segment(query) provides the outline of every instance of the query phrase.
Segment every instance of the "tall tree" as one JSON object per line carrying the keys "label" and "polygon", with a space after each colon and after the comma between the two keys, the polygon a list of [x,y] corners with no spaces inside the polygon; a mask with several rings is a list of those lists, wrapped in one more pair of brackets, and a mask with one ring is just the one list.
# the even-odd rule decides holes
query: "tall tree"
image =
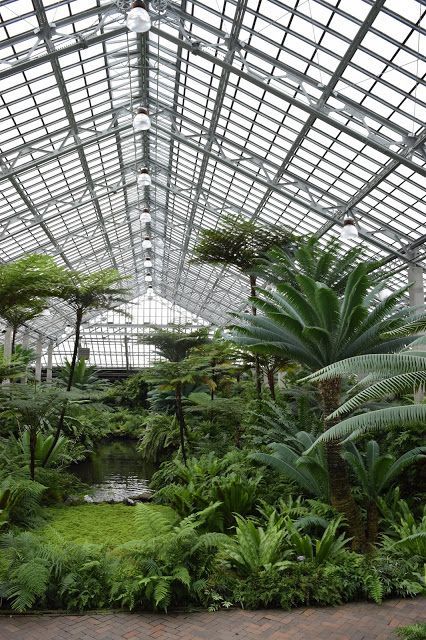
{"label": "tall tree", "polygon": [[142,344],[146,344],[156,346],[157,355],[171,362],[178,362],[184,359],[189,353],[190,349],[206,344],[210,341],[208,327],[201,327],[188,332],[188,325],[170,324],[167,329],[153,325],[153,330],[147,334],[140,337],[138,341]]}
{"label": "tall tree", "polygon": [[[221,220],[221,224],[215,229],[203,229],[200,234],[200,241],[194,249],[194,256],[192,262],[199,262],[227,267],[235,266],[242,274],[248,276],[249,290],[253,300],[256,296],[256,289],[257,279],[255,268],[258,260],[274,247],[289,248],[294,241],[292,234],[287,230],[269,225],[262,225],[250,220],[239,217],[226,216]],[[261,367],[257,357],[255,363],[257,396],[260,397],[261,391]],[[252,314],[256,316],[257,308],[253,303],[252,308]]]}
{"label": "tall tree", "polygon": [[[397,291],[381,301],[376,297],[383,285],[373,285],[367,273],[368,265],[360,264],[353,269],[346,282],[344,293],[340,296],[331,288],[303,274],[295,275],[297,288],[286,282],[278,282],[275,290],[260,289],[256,298],[251,301],[260,311],[262,315],[236,314],[239,320],[231,330],[234,340],[258,353],[287,357],[305,366],[312,371],[316,371],[328,365],[355,355],[396,351],[413,339],[409,337],[395,337],[389,332],[410,323],[414,314],[413,310],[400,306],[408,288]],[[353,498],[346,464],[341,455],[340,440],[329,440],[326,444],[327,461],[330,476],[332,504],[345,515],[356,545],[362,545],[366,540],[360,512]],[[338,373],[333,377],[329,377],[318,384],[325,418],[334,412],[340,404],[342,381],[342,376]],[[333,424],[324,422],[325,430]]]}
{"label": "tall tree", "polygon": [[[107,310],[115,308],[120,304],[128,301],[129,290],[121,285],[125,279],[114,269],[106,269],[90,274],[85,274],[74,271],[67,272],[67,277],[58,293],[58,297],[62,298],[71,308],[75,314],[74,319],[75,334],[73,352],[71,362],[69,367],[66,391],[70,391],[73,385],[74,377],[78,354],[82,321],[85,313],[97,310]],[[56,431],[51,448],[45,459],[44,464],[46,464],[62,432],[65,416],[67,403],[65,400],[60,414]]]}

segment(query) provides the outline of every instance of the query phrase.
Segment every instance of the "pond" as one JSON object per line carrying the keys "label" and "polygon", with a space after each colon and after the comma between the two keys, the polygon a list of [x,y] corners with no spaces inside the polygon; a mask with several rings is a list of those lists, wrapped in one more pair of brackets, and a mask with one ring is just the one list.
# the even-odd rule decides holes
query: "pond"
{"label": "pond", "polygon": [[83,462],[73,465],[70,469],[81,481],[92,487],[91,495],[93,502],[120,502],[128,498],[134,498],[148,491],[148,485],[153,469],[144,464],[137,450],[137,442],[130,440],[114,440],[98,444],[93,452]]}

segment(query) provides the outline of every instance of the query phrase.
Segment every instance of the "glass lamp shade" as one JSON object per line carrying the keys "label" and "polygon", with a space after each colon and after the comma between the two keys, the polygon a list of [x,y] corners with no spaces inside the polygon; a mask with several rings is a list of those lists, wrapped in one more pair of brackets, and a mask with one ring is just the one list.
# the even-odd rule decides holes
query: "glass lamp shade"
{"label": "glass lamp shade", "polygon": [[152,297],[153,295],[153,289],[151,285],[149,285],[147,289],[147,293],[148,297]]}
{"label": "glass lamp shade", "polygon": [[143,241],[142,242],[142,248],[146,250],[147,249],[151,249],[152,247],[152,243],[149,237],[145,237]]}
{"label": "glass lamp shade", "polygon": [[343,240],[349,240],[358,239],[359,236],[357,228],[353,219],[351,218],[346,218],[344,221],[342,230],[340,235]]}
{"label": "glass lamp shade", "polygon": [[149,258],[147,258],[144,263],[144,267],[148,269],[152,268],[152,260]]}
{"label": "glass lamp shade", "polygon": [[146,187],[151,185],[151,178],[146,169],[144,172],[141,172],[138,177],[138,185],[142,187]]}
{"label": "glass lamp shade", "polygon": [[149,15],[145,8],[145,4],[139,0],[136,0],[132,5],[131,9],[127,15],[127,26],[130,31],[137,33],[145,33],[149,31],[151,27],[151,20]]}
{"label": "glass lamp shade", "polygon": [[146,274],[145,278],[145,282],[150,283],[152,282],[152,275],[148,274]]}
{"label": "glass lamp shade", "polygon": [[144,131],[149,130],[151,126],[151,122],[146,109],[139,109],[138,113],[134,116],[133,125],[134,131]]}
{"label": "glass lamp shade", "polygon": [[144,224],[150,223],[152,222],[152,218],[148,210],[144,210],[141,214],[139,220],[140,218],[140,222]]}

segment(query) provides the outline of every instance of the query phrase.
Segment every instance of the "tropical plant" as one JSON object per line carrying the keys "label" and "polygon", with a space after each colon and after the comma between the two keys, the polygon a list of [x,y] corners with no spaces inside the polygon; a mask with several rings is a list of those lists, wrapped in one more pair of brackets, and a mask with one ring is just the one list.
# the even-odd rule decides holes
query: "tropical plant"
{"label": "tropical plant", "polygon": [[[76,364],[73,374],[72,383],[72,387],[82,390],[92,389],[90,390],[103,389],[108,385],[108,381],[99,379],[97,375],[97,370],[95,366],[87,366],[86,362],[84,358],[80,358]],[[66,359],[64,366],[59,371],[58,380],[62,386],[66,386],[70,378],[71,363]]]}
{"label": "tropical plant", "polygon": [[211,378],[211,373],[208,361],[204,358],[197,355],[190,355],[178,362],[170,361],[159,362],[146,371],[145,380],[150,383],[155,384],[161,390],[168,390],[173,391],[175,404],[175,413],[179,426],[181,452],[184,463],[186,464],[187,458],[185,441],[187,437],[187,427],[184,414],[183,405],[183,393],[184,385],[193,383],[200,382],[211,388],[214,384]]}
{"label": "tropical plant", "polygon": [[272,569],[285,569],[290,564],[286,559],[290,556],[289,551],[285,550],[286,530],[283,525],[283,519],[277,516],[276,512],[271,512],[265,527],[259,526],[251,519],[247,519],[237,514],[236,518],[237,524],[235,530],[235,537],[225,539],[221,556],[226,564],[243,576],[251,576],[263,571],[268,571]]}
{"label": "tropical plant", "polygon": [[0,521],[19,526],[31,526],[35,524],[40,514],[40,503],[46,487],[40,483],[17,477],[8,476],[0,485]]}
{"label": "tropical plant", "polygon": [[157,355],[171,362],[178,362],[186,358],[189,354],[190,350],[205,344],[209,343],[209,328],[205,327],[189,330],[191,325],[185,325],[171,324],[166,328],[154,326],[152,330],[145,335],[139,337],[140,344],[146,344],[155,346]]}
{"label": "tropical plant", "polygon": [[[389,406],[352,416],[339,422],[341,416],[358,409],[367,403],[413,391],[424,384],[426,380],[426,358],[424,354],[414,350],[404,350],[399,353],[378,353],[352,357],[332,364],[310,375],[307,379],[323,384],[338,377],[360,375],[366,375],[352,390],[351,397],[327,416],[331,428],[321,435],[319,440],[326,441],[350,436],[355,437],[367,432],[389,429],[390,427],[402,425],[407,426],[422,423],[426,420],[426,405],[421,403]],[[391,337],[409,330],[417,328],[408,324],[404,331],[393,331],[385,335]],[[412,345],[415,349],[416,342]]]}
{"label": "tropical plant", "polygon": [[145,430],[139,442],[138,449],[143,459],[148,462],[153,463],[158,463],[162,456],[170,453],[179,447],[179,425],[175,415],[152,413],[144,419]]}
{"label": "tropical plant", "polygon": [[[270,444],[271,454],[260,452],[252,454],[253,459],[272,468],[285,475],[292,480],[308,494],[326,501],[330,499],[330,481],[324,447],[311,448],[315,440],[313,436],[306,432],[298,432],[293,436],[288,436],[285,442],[277,442]],[[311,449],[309,455],[302,455],[309,449]]]}
{"label": "tropical plant", "polygon": [[414,624],[403,627],[398,628],[396,631],[397,635],[404,640],[426,640],[426,623],[419,622]]}
{"label": "tropical plant", "polygon": [[[194,257],[192,261],[216,265],[222,265],[226,268],[234,265],[240,272],[248,277],[251,297],[256,298],[256,281],[255,267],[259,258],[263,256],[273,247],[283,247],[289,250],[294,241],[290,232],[282,228],[274,227],[270,225],[261,225],[251,220],[244,219],[244,217],[226,216],[221,219],[221,224],[215,229],[201,229],[200,239],[194,250]],[[256,355],[255,361],[257,394],[260,399],[261,392],[261,373],[259,360]],[[257,306],[252,304],[252,314],[257,315]]]}
{"label": "tropical plant", "polygon": [[[115,269],[106,269],[89,274],[85,274],[74,271],[67,272],[66,277],[58,296],[66,302],[75,313],[75,334],[73,351],[66,388],[67,393],[72,389],[80,339],[81,325],[85,313],[90,311],[114,309],[120,304],[128,301],[129,290],[122,286],[124,279]],[[51,448],[45,460],[46,464],[62,431],[67,407],[67,400],[65,400],[60,413],[57,426]]]}
{"label": "tropical plant", "polygon": [[[368,275],[368,265],[361,264],[355,267],[347,279],[344,294],[340,296],[330,288],[303,274],[296,274],[297,288],[285,282],[278,283],[276,290],[258,289],[258,296],[251,301],[261,311],[263,315],[236,314],[238,321],[231,329],[231,335],[236,342],[256,352],[289,357],[314,372],[352,356],[363,354],[381,354],[399,349],[415,339],[404,335],[395,336],[392,331],[404,327],[404,334],[409,332],[413,319],[424,319],[424,313],[417,314],[407,307],[401,308],[400,303],[406,292],[406,288],[396,291],[380,302],[376,299],[382,284],[374,285]],[[340,440],[326,440],[327,463],[329,468],[332,503],[346,518],[355,546],[364,545],[365,538],[360,511],[351,493],[347,467],[340,454]],[[338,408],[341,399],[343,373],[321,380],[318,388],[322,399],[324,416],[328,416]],[[373,301],[377,302],[372,308]]]}
{"label": "tropical plant", "polygon": [[374,544],[377,539],[379,523],[379,514],[378,499],[392,484],[407,467],[420,460],[425,459],[426,447],[418,447],[403,454],[397,459],[389,454],[380,454],[379,444],[375,440],[371,440],[366,443],[365,454],[351,442],[346,443],[342,455],[349,464],[354,475],[361,488],[363,496],[366,501],[366,522],[367,540],[368,544]]}
{"label": "tropical plant", "polygon": [[320,539],[314,539],[309,534],[303,533],[291,522],[287,521],[286,525],[289,531],[288,540],[295,552],[299,561],[312,561],[320,564],[325,562],[336,561],[345,549],[349,541],[343,534],[338,535],[338,529],[341,524],[341,518],[337,518],[328,525]]}

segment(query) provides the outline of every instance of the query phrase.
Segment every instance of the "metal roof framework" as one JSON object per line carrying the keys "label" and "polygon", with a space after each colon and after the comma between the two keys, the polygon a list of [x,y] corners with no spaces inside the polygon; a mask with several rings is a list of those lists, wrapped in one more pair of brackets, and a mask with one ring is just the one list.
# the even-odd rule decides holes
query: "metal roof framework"
{"label": "metal roof framework", "polygon": [[[416,0],[229,0],[153,0],[148,4],[153,25],[148,35],[129,32],[124,21],[130,3],[124,0],[1,0],[0,11],[0,260],[9,261],[31,252],[46,252],[68,267],[90,271],[113,266],[129,276],[135,297],[145,293],[143,237],[147,231],[153,240],[153,287],[158,295],[217,325],[226,321],[228,312],[244,305],[248,286],[236,270],[191,263],[192,251],[202,228],[214,228],[226,213],[284,226],[299,236],[316,233],[326,239],[339,234],[345,213],[355,217],[367,255],[386,257],[395,269],[391,286],[405,285],[407,264],[424,265],[426,229],[426,33],[425,2]],[[59,341],[69,316],[66,305],[57,304],[46,336]],[[152,122],[150,131],[135,135],[131,122],[137,106],[148,106]],[[149,189],[138,188],[136,178],[142,166],[148,166],[154,183]],[[141,226],[138,213],[148,205],[153,219],[148,228]],[[44,332],[42,321],[34,321],[33,329]]]}

